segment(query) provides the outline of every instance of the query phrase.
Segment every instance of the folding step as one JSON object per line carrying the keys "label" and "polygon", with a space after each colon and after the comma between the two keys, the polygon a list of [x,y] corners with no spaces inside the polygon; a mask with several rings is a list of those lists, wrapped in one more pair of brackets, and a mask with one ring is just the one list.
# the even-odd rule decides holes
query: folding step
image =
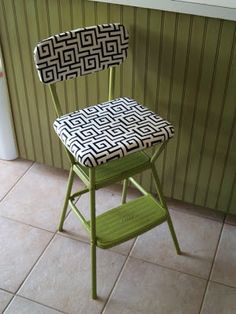
{"label": "folding step", "polygon": [[149,230],[165,221],[167,217],[167,214],[165,209],[161,207],[159,203],[149,194],[148,194],[120,206],[112,209],[96,217],[96,223],[97,246],[106,249],[126,241],[135,237]]}
{"label": "folding step", "polygon": [[[107,163],[101,165],[96,168],[96,179],[95,177],[96,183],[95,182],[96,188],[109,185],[114,182],[122,181],[124,178],[131,177],[137,173],[144,170],[149,169],[151,165],[150,162],[150,158],[143,152],[138,152],[126,156],[120,159],[113,160]],[[75,168],[78,168],[80,172],[82,172],[87,181],[89,180],[89,168],[83,166],[79,164],[76,164]]]}

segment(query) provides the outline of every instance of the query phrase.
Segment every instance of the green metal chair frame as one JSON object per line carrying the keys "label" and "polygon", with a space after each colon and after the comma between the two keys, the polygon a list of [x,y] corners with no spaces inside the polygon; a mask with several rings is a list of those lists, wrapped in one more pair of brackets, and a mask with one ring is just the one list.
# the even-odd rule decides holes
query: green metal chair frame
{"label": "green metal chair frame", "polygon": [[[92,299],[97,299],[96,253],[96,247],[107,249],[136,237],[158,225],[166,221],[168,224],[176,250],[177,254],[181,253],[170,215],[162,192],[160,183],[155,165],[157,159],[166,146],[166,142],[162,143],[151,157],[143,151],[134,153],[119,159],[111,161],[96,167],[86,167],[80,164],[66,148],[66,153],[70,162],[70,168],[67,189],[58,230],[62,232],[65,219],[68,207],[71,208],[81,221],[90,234],[91,256],[91,263]],[[120,206],[96,217],[96,190],[109,185],[123,180],[122,198]],[[142,172],[150,168],[154,181],[158,200],[145,190],[133,177],[133,176]],[[88,192],[90,196],[90,221],[87,221],[75,203],[79,197]],[[62,111],[58,96],[56,89],[56,83],[52,83],[49,87],[57,117],[62,116]],[[127,192],[129,182],[141,192],[143,196],[132,201],[126,202]],[[112,100],[114,96],[115,68],[110,66],[109,71],[109,87],[108,100]],[[75,174],[81,179],[85,186],[84,188],[73,194],[72,189]],[[110,227],[112,221],[113,227],[123,219],[125,228]],[[140,214],[137,214],[137,207],[140,208]],[[132,219],[126,219],[127,215]],[[106,231],[104,231],[104,225],[106,225]],[[142,219],[146,216],[150,218]]]}

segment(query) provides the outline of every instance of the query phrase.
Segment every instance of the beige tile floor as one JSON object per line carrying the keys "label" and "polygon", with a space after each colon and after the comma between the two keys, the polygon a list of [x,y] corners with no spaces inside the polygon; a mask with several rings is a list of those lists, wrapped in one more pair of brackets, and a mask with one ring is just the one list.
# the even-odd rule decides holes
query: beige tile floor
{"label": "beige tile floor", "polygon": [[[170,202],[170,211],[183,253],[180,257],[176,255],[168,229],[165,223],[138,238],[109,250],[98,250],[98,301],[90,300],[90,253],[87,235],[81,227],[80,223],[71,212],[67,216],[64,234],[56,231],[66,184],[67,172],[23,160],[9,162],[0,160],[0,313],[14,314],[50,314],[57,313],[94,314],[98,313],[115,314],[192,314],[196,313],[209,314],[236,314],[236,226],[234,217],[228,217],[178,202]],[[120,201],[120,186],[114,186],[97,192],[98,212],[113,205],[118,205]],[[80,199],[80,206],[87,212],[87,197]],[[134,198],[139,194],[130,188],[129,197]],[[77,188],[81,183],[77,180],[76,184]]]}

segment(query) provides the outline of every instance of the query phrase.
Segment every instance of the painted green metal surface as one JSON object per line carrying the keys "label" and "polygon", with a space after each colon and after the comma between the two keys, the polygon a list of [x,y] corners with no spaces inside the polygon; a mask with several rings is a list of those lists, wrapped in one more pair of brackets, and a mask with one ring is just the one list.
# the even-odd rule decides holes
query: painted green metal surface
{"label": "painted green metal surface", "polygon": [[69,175],[67,189],[65,197],[64,205],[62,211],[60,221],[58,228],[59,231],[62,231],[63,229],[63,225],[66,215],[66,214],[68,207],[69,202],[69,198],[71,194],[73,183],[74,175],[73,168],[71,167]]}
{"label": "painted green metal surface", "polygon": [[151,229],[165,221],[166,221],[166,212],[156,201],[149,193],[148,195],[140,197],[132,201],[104,213],[98,216],[96,220],[97,236],[97,246],[106,249],[114,246],[124,242],[133,238]]}
{"label": "painted green metal surface", "polygon": [[[100,188],[107,185],[108,183],[111,184],[117,182],[126,178],[127,176],[127,170],[129,170],[129,175],[131,176],[136,174],[137,172],[146,170],[146,169],[150,168],[150,158],[143,152],[136,152],[138,153],[131,154],[126,156],[120,160],[114,160],[100,166],[96,170],[96,177],[95,182],[96,188]],[[78,164],[77,163],[74,167],[77,174],[81,179],[85,182],[89,180],[89,169]]]}
{"label": "painted green metal surface", "polygon": [[[236,33],[236,23],[231,21],[131,7],[91,2],[86,0],[59,1],[55,0],[0,0],[0,37],[5,61],[14,121],[19,149],[21,157],[59,167],[69,169],[70,164],[51,126],[55,116],[49,90],[39,83],[33,63],[32,51],[36,42],[54,33],[79,27],[109,22],[123,22],[131,34],[131,40],[128,59],[116,74],[114,96],[129,96],[135,98],[171,121],[176,128],[176,135],[156,163],[165,195],[172,198],[234,214],[236,214],[236,180],[235,169],[236,151],[235,147],[236,137],[235,123],[236,117],[236,51],[235,47]],[[108,72],[102,72],[89,77],[67,82],[58,86],[58,94],[62,102],[63,111],[70,111],[107,100]],[[137,178],[149,191],[156,191],[150,170]]]}

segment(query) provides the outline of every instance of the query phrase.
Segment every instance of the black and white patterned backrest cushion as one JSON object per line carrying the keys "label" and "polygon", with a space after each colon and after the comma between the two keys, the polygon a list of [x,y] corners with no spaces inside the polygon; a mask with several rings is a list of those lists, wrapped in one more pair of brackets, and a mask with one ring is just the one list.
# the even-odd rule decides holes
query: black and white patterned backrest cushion
{"label": "black and white patterned backrest cushion", "polygon": [[113,24],[106,24],[82,28],[55,35],[38,43],[34,51],[34,58],[39,77],[42,82],[48,84],[88,74],[108,68],[108,67],[121,64],[127,56],[128,43],[129,39],[128,33],[125,27],[117,22]]}

